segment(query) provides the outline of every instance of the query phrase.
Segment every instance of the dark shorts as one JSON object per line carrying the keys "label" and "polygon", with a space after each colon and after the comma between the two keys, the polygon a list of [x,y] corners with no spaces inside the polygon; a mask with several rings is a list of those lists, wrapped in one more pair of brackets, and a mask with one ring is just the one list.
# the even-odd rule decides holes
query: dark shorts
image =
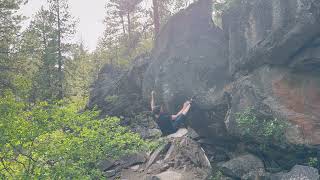
{"label": "dark shorts", "polygon": [[177,130],[180,124],[181,125],[184,121],[185,123],[186,117],[186,116],[182,114],[180,114],[172,123],[173,127]]}

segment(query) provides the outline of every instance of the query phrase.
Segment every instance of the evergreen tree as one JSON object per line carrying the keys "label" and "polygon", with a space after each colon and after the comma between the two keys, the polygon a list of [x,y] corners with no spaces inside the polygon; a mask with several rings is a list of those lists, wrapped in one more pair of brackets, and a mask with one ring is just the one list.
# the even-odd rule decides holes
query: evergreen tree
{"label": "evergreen tree", "polygon": [[89,88],[94,79],[95,75],[94,66],[95,68],[95,63],[93,62],[91,54],[85,49],[83,43],[78,44],[80,45],[74,45],[71,52],[71,57],[69,61],[65,64],[66,77],[66,93],[67,97],[84,99],[88,97],[89,95]]}
{"label": "evergreen tree", "polygon": [[30,97],[32,101],[38,100],[45,100],[54,99],[57,95],[58,74],[56,69],[57,61],[56,48],[57,50],[56,36],[55,27],[54,29],[55,21],[53,14],[47,9],[46,10],[43,6],[36,14],[34,18],[31,22],[28,28],[24,33],[24,47],[28,53],[29,58],[37,68],[36,74],[32,77],[33,81],[32,91],[31,92]]}
{"label": "evergreen tree", "polygon": [[0,0],[0,94],[2,94],[4,89],[10,89],[14,90],[15,88],[13,73],[20,71],[16,66],[18,62],[16,58],[17,52],[17,46],[19,38],[19,32],[21,28],[20,24],[24,18],[16,12],[21,8],[19,7],[23,4],[23,0]]}
{"label": "evergreen tree", "polygon": [[55,37],[56,49],[55,53],[57,61],[58,85],[57,83],[58,91],[57,99],[63,99],[64,95],[64,70],[63,70],[65,62],[65,57],[66,53],[70,52],[70,44],[68,43],[69,37],[75,34],[75,29],[76,23],[71,15],[69,11],[68,2],[68,0],[48,0],[48,2],[50,7],[50,11],[52,14],[54,19]]}

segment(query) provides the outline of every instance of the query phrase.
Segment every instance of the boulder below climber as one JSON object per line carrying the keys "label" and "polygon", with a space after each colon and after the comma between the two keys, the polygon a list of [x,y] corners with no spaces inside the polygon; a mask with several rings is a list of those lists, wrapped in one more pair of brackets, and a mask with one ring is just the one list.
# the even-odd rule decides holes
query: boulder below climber
{"label": "boulder below climber", "polygon": [[130,169],[123,169],[122,171],[121,178],[133,180],[137,179],[158,179],[165,180],[173,178],[177,180],[184,180],[188,179],[193,180],[203,180],[209,177],[211,173],[212,169],[211,165],[204,151],[198,143],[187,136],[187,133],[180,133],[182,132],[186,132],[185,128],[179,132],[168,137],[164,138],[164,144],[157,149],[149,156],[147,161],[139,166],[139,169],[134,170]]}

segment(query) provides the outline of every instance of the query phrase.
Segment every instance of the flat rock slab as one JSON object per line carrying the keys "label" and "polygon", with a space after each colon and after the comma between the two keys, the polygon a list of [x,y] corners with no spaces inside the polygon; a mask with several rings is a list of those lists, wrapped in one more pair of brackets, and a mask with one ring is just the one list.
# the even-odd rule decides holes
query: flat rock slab
{"label": "flat rock slab", "polygon": [[169,138],[175,138],[184,137],[188,132],[188,130],[184,128],[179,129],[176,133],[166,136]]}
{"label": "flat rock slab", "polygon": [[146,160],[146,154],[144,153],[136,153],[134,154],[126,155],[121,158],[120,161],[120,162],[124,168],[125,168],[135,165],[144,163]]}
{"label": "flat rock slab", "polygon": [[162,180],[182,180],[182,174],[177,172],[171,171],[166,171],[164,172],[159,174],[155,176],[157,179]]}
{"label": "flat rock slab", "polygon": [[101,171],[105,171],[110,169],[111,168],[115,165],[115,161],[109,160],[105,159],[107,160],[103,160],[99,162],[98,166]]}

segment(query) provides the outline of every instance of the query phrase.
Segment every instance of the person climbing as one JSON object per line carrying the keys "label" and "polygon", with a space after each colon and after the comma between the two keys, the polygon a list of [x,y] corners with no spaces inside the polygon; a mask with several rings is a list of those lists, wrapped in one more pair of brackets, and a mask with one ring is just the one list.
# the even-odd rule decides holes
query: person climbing
{"label": "person climbing", "polygon": [[155,93],[153,90],[151,93],[151,109],[155,118],[155,120],[164,136],[165,135],[167,135],[175,133],[178,129],[178,126],[186,120],[186,116],[191,107],[192,101],[192,99],[189,100],[184,103],[182,108],[177,114],[173,115],[171,115],[166,112],[165,113],[164,107],[163,105],[157,106],[155,104],[154,95],[155,97]]}

